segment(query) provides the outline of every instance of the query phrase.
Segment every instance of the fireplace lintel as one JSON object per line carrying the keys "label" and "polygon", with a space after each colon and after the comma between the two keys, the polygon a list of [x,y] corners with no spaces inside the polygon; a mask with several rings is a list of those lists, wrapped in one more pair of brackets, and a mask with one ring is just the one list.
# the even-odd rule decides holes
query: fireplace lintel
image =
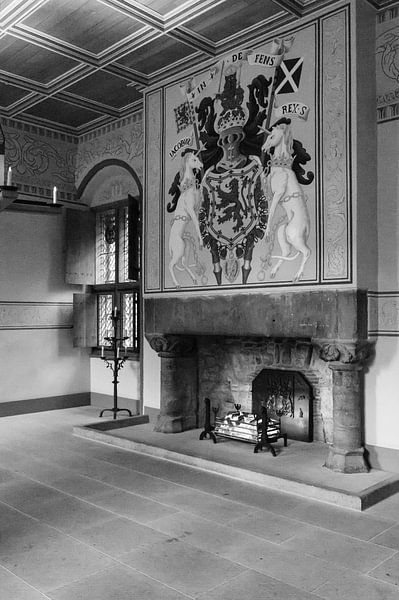
{"label": "fireplace lintel", "polygon": [[348,290],[295,292],[265,294],[257,293],[246,294],[182,297],[145,298],[146,334],[221,335],[228,336],[255,336],[293,338],[306,338],[356,341],[367,338],[367,296],[365,290]]}

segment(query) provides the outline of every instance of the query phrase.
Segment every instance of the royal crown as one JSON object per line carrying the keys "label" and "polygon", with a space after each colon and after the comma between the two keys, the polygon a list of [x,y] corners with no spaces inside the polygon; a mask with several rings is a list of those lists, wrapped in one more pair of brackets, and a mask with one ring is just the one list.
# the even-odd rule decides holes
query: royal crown
{"label": "royal crown", "polygon": [[218,134],[220,134],[231,129],[242,129],[247,121],[248,116],[242,105],[244,97],[244,91],[237,81],[237,73],[235,68],[226,69],[224,89],[221,93],[216,95],[217,100],[221,103],[222,109],[215,122],[215,128]]}
{"label": "royal crown", "polygon": [[224,113],[217,119],[216,126],[216,131],[220,134],[230,129],[235,128],[243,128],[247,120],[247,115],[241,107],[229,110]]}

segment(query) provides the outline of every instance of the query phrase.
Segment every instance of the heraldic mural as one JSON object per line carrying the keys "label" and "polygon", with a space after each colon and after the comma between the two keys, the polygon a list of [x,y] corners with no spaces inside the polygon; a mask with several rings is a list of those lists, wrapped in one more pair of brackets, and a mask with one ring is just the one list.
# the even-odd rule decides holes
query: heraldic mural
{"label": "heraldic mural", "polygon": [[315,281],[317,270],[317,246],[315,180],[315,118],[314,29],[308,28],[291,37],[276,40],[258,49],[249,49],[233,53],[201,75],[166,89],[165,119],[166,127],[164,237],[164,283],[166,289],[295,284]]}

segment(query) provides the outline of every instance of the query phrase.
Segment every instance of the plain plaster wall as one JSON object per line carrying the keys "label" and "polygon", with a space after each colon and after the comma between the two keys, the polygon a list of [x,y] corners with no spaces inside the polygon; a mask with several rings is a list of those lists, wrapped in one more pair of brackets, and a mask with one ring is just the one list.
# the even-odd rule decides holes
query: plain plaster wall
{"label": "plain plaster wall", "polygon": [[399,337],[382,337],[377,340],[375,361],[366,375],[365,406],[365,420],[366,444],[399,450],[398,424],[399,420],[398,383],[399,361]]}
{"label": "plain plaster wall", "polygon": [[399,401],[398,384],[399,362],[399,293],[399,272],[398,259],[399,237],[399,212],[398,208],[399,192],[399,120],[378,124],[378,196],[377,200],[378,212],[378,292],[397,292],[387,299],[379,296],[379,330],[387,326],[397,331],[396,336],[390,337],[379,334],[376,340],[376,353],[374,361],[365,377],[365,419],[366,443],[399,450],[399,439],[397,428],[399,421]]}
{"label": "plain plaster wall", "polygon": [[[123,368],[119,371],[118,378],[118,397],[140,401],[140,361],[127,360],[124,364]],[[107,395],[109,400],[113,399],[113,377],[111,371],[100,358],[92,357],[90,360],[90,390],[92,394],[103,394]],[[106,406],[112,405],[112,401],[106,403]]]}
{"label": "plain plaster wall", "polygon": [[[2,367],[2,375],[0,379],[0,402],[5,402],[67,395],[89,391],[88,352],[72,348],[72,328],[57,328],[57,323],[53,321],[52,328],[43,328],[46,311],[52,309],[50,303],[61,303],[64,310],[68,311],[76,287],[64,284],[64,218],[62,214],[30,213],[4,210],[0,215],[0,302],[7,303],[2,305],[0,328],[0,360]],[[15,303],[24,302],[24,329],[19,329],[12,312]],[[34,302],[41,303],[39,317]],[[59,324],[65,325],[66,320],[62,317]]]}
{"label": "plain plaster wall", "polygon": [[156,409],[160,409],[161,381],[160,377],[161,360],[156,353],[150,346],[147,340],[144,338],[142,352],[142,358],[144,367],[143,370],[143,402],[144,408]]}

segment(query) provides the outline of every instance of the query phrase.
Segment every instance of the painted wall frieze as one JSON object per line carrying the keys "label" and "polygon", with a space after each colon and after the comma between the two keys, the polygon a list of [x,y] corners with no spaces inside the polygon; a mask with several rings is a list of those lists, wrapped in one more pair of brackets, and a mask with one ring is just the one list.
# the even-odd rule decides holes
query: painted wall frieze
{"label": "painted wall frieze", "polygon": [[72,303],[66,302],[0,302],[0,330],[46,329],[68,329],[72,328],[73,322],[73,307]]}

